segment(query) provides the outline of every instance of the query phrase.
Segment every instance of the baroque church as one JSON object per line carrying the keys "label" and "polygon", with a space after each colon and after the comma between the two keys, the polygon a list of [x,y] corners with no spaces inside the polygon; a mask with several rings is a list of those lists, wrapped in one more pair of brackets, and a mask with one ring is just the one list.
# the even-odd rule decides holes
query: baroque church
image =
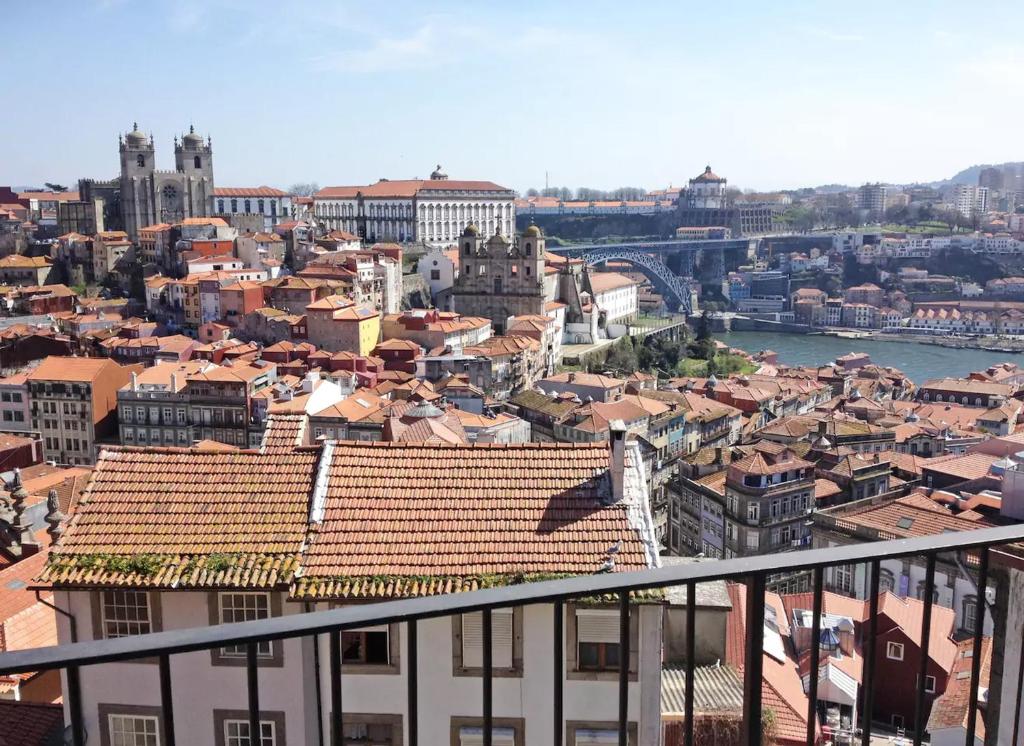
{"label": "baroque church", "polygon": [[175,167],[173,171],[156,169],[154,140],[151,135],[147,137],[135,124],[132,130],[119,139],[120,161],[119,199],[124,228],[132,240],[137,240],[140,228],[159,223],[176,223],[188,218],[209,216],[213,214],[214,183],[211,140],[196,134],[193,127],[179,141],[176,136],[174,142]]}

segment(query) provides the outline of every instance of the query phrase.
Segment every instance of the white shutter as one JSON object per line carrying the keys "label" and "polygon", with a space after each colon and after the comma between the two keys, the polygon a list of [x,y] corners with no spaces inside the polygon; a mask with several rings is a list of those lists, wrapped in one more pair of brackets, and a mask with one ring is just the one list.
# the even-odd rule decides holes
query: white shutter
{"label": "white shutter", "polygon": [[[461,746],[483,746],[483,728],[479,727],[462,727],[460,730],[459,741]],[[513,728],[504,728],[496,727],[491,730],[492,738],[492,746],[515,746],[515,734]]]}
{"label": "white shutter", "polygon": [[619,615],[618,611],[587,609],[580,609],[576,611],[577,619],[577,642],[600,643],[618,643],[620,639],[620,628]]}
{"label": "white shutter", "polygon": [[[513,610],[492,610],[491,615],[492,637],[492,665],[496,668],[512,668],[513,636]],[[482,615],[481,611],[462,615],[463,668],[479,668],[483,666],[482,647],[483,642]]]}
{"label": "white shutter", "polygon": [[575,734],[575,742],[572,746],[588,746],[618,744],[618,732],[613,730],[576,729]]}

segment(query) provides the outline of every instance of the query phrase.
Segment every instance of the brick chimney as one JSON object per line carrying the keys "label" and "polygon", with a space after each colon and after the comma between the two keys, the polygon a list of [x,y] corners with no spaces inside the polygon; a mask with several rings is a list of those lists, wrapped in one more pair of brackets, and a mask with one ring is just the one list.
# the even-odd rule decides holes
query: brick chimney
{"label": "brick chimney", "polygon": [[610,465],[609,470],[611,481],[611,496],[610,503],[616,503],[622,500],[624,496],[624,482],[626,447],[626,436],[627,432],[625,424],[622,420],[614,420],[609,423],[610,455]]}

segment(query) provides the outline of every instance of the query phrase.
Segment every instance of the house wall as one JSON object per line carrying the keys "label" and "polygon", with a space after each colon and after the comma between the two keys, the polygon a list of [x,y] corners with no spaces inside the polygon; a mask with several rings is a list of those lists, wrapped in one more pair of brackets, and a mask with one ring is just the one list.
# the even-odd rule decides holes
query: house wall
{"label": "house wall", "polygon": [[[480,676],[454,676],[452,619],[448,617],[419,622],[418,679],[419,743],[449,744],[453,717],[482,717]],[[527,744],[543,746],[552,743],[552,605],[522,606],[522,676],[496,676],[493,680],[494,717],[524,718]],[[176,739],[178,743],[214,744],[214,709],[245,710],[247,706],[245,666],[212,666],[210,651],[171,656]],[[260,710],[284,713],[287,744],[316,744],[316,671],[313,638],[283,641],[282,667],[260,667]],[[100,744],[100,704],[159,708],[160,698],[157,664],[153,661],[88,666],[81,670],[82,709],[86,731]],[[629,719],[639,723],[639,745],[655,746],[659,743],[662,609],[658,604],[636,607],[638,649],[636,678],[630,683]],[[395,672],[362,673],[343,669],[342,699],[345,713],[402,715],[403,725],[408,724],[406,678],[409,655],[405,625],[399,625],[399,661]],[[608,723],[613,729],[617,711],[618,684],[615,672],[577,678],[567,662],[564,692],[564,720]],[[208,593],[180,591],[161,594],[162,630],[209,625]],[[57,603],[76,617],[79,640],[94,639],[91,592],[59,591]],[[330,711],[329,642],[324,635],[317,640],[324,740],[329,743]],[[67,619],[59,616],[58,633],[61,644],[71,641]],[[303,606],[282,600],[283,615],[302,613]]]}

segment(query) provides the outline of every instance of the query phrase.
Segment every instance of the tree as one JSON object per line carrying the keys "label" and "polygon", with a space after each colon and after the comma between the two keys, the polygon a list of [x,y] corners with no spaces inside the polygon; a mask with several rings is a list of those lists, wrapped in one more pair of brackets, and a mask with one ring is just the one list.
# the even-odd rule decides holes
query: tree
{"label": "tree", "polygon": [[321,189],[316,182],[309,182],[307,183],[296,183],[289,187],[288,192],[295,196],[311,196]]}
{"label": "tree", "polygon": [[48,182],[44,184],[50,191],[59,193],[63,193],[68,191],[67,187],[63,185],[55,183],[50,183]]}
{"label": "tree", "polygon": [[536,188],[531,188],[526,191],[525,197],[529,198],[536,197],[540,195]]}
{"label": "tree", "polygon": [[712,338],[710,326],[710,319],[708,311],[705,309],[702,313],[698,324],[696,337],[697,341],[705,341]]}

